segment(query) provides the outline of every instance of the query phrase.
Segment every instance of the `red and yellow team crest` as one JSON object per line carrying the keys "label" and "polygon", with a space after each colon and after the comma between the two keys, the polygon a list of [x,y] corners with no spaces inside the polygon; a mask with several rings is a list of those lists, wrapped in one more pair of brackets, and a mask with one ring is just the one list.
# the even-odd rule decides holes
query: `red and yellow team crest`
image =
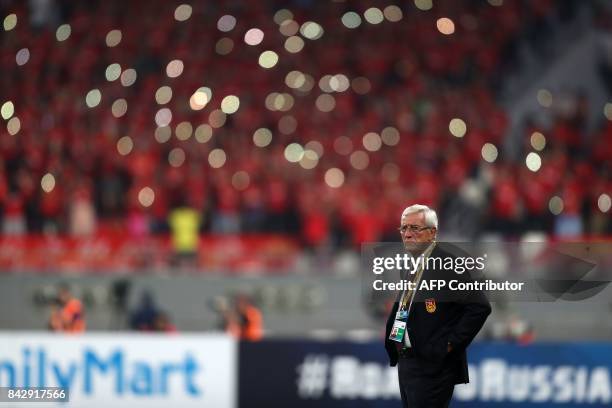
{"label": "red and yellow team crest", "polygon": [[431,298],[427,299],[425,299],[425,305],[427,312],[432,313],[434,313],[436,310],[436,304],[435,299]]}

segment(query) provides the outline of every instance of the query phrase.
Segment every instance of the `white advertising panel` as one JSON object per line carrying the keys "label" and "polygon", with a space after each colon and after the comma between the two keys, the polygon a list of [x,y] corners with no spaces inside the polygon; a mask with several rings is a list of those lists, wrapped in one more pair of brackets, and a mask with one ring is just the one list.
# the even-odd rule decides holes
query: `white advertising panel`
{"label": "white advertising panel", "polygon": [[[187,407],[236,408],[237,344],[232,338],[220,334],[200,335],[122,333],[67,335],[33,332],[0,332],[0,387],[68,387],[70,398],[68,403],[45,403],[44,406],[78,407]],[[28,406],[41,407],[40,403],[28,403],[20,402],[17,406],[24,408]]]}

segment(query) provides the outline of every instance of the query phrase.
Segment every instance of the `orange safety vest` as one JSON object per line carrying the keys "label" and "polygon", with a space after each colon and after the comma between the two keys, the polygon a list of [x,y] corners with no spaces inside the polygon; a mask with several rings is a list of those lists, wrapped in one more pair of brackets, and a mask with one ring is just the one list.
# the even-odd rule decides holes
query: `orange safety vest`
{"label": "orange safety vest", "polygon": [[242,331],[242,338],[246,340],[252,341],[256,341],[260,340],[263,336],[263,321],[261,312],[257,308],[253,306],[247,306],[245,311],[246,323]]}
{"label": "orange safety vest", "polygon": [[61,312],[63,327],[63,331],[68,332],[83,332],[85,329],[85,323],[83,310],[81,302],[77,299],[73,298],[66,303],[62,309]]}

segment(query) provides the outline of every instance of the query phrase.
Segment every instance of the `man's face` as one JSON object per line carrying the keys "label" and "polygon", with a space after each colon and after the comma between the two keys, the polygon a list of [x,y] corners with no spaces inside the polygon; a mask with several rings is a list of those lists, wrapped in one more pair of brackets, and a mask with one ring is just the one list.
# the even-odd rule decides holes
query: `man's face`
{"label": "man's face", "polygon": [[414,254],[421,254],[434,239],[436,233],[436,229],[431,227],[427,227],[425,223],[425,217],[423,212],[418,212],[416,213],[412,213],[402,217],[400,227],[400,232],[403,243],[407,250]]}

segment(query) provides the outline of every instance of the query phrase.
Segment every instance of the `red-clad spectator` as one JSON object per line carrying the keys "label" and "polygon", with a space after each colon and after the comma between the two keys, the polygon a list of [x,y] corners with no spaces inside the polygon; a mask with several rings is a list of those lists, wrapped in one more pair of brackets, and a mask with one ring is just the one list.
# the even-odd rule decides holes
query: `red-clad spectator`
{"label": "red-clad spectator", "polygon": [[9,195],[5,202],[2,227],[2,231],[3,235],[16,236],[23,235],[27,232],[26,221],[24,213],[24,203],[22,198],[18,195],[13,193]]}

